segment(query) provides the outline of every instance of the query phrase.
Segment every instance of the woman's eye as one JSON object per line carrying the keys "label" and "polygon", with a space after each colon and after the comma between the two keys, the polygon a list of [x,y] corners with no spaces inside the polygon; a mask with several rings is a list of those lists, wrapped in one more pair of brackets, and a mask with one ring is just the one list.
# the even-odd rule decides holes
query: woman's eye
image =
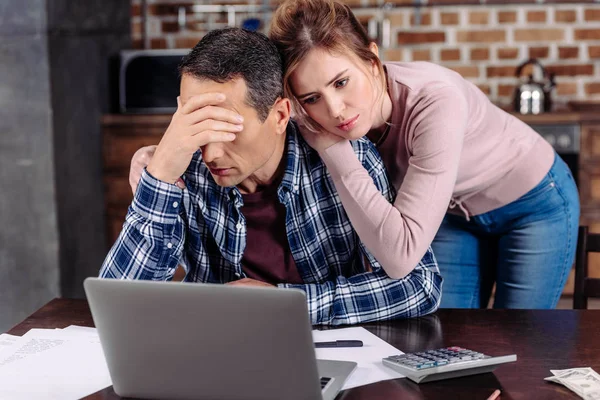
{"label": "woman's eye", "polygon": [[317,100],[316,96],[312,96],[314,97],[310,97],[303,100],[303,104],[314,104]]}
{"label": "woman's eye", "polygon": [[335,83],[335,87],[337,88],[341,88],[346,86],[348,82],[348,78],[346,78],[341,80],[340,80]]}

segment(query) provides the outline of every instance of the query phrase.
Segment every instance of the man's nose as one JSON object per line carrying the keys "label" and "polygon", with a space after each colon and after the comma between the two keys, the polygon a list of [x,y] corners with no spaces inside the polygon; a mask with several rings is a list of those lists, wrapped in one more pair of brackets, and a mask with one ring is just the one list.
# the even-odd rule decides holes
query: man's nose
{"label": "man's nose", "polygon": [[209,143],[201,148],[202,152],[202,158],[204,162],[208,164],[217,160],[223,156],[224,152],[221,143]]}

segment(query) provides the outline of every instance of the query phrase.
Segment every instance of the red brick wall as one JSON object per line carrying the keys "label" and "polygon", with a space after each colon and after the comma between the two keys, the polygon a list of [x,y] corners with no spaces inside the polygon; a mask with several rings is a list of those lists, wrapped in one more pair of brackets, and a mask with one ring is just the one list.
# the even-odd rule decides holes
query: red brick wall
{"label": "red brick wall", "polygon": [[[392,23],[392,43],[390,48],[382,50],[381,57],[388,61],[432,61],[455,70],[476,84],[496,103],[506,107],[510,106],[514,87],[520,82],[514,77],[516,66],[531,56],[538,58],[549,71],[556,73],[557,88],[554,95],[556,108],[563,108],[569,100],[600,99],[600,5],[592,1],[566,2],[547,1],[544,5],[535,0],[518,2],[487,0],[486,5],[479,4],[482,0],[428,0],[426,8],[407,7],[416,0],[395,0],[396,7],[384,14]],[[147,36],[146,43],[142,43],[142,24],[140,0],[132,0],[132,30],[135,48],[191,48],[207,30],[227,26],[227,14],[187,14],[185,28],[181,29],[177,22],[178,7],[196,4],[244,4],[245,0],[206,0],[202,1],[148,0]],[[382,3],[377,0],[345,0],[353,7],[360,20],[365,22],[379,12],[376,8],[367,8]],[[246,0],[251,4],[262,4],[262,0]],[[238,14],[238,22],[248,15]],[[273,5],[279,0],[271,0]],[[458,3],[463,5],[445,5]]]}

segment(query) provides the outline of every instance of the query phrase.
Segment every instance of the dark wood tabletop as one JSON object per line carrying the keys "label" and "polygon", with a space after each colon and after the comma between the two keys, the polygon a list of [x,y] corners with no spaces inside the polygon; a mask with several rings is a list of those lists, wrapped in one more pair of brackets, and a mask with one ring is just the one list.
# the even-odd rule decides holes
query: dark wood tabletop
{"label": "dark wood tabletop", "polygon": [[[406,379],[385,381],[344,391],[337,397],[344,400],[437,399],[469,399],[484,400],[496,389],[502,389],[501,399],[575,399],[579,397],[562,386],[544,381],[543,377],[551,376],[550,369],[562,369],[580,367],[591,367],[600,373],[600,310],[458,310],[444,309],[428,317],[362,325],[367,329],[404,352],[418,351],[455,345],[480,351],[492,355],[517,354],[517,362],[500,366],[495,372],[417,385]],[[86,300],[55,299],[8,332],[14,335],[21,335],[33,328],[61,328],[71,325],[94,326]],[[119,399],[111,387],[87,397],[87,399]]]}

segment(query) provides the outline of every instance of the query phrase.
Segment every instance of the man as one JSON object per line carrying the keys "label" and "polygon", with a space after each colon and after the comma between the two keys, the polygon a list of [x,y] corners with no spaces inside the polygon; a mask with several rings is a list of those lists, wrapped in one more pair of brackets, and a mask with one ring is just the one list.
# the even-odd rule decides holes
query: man
{"label": "man", "polygon": [[[411,275],[399,280],[390,279],[377,262],[360,242],[347,217],[324,165],[318,156],[302,139],[290,119],[290,101],[282,96],[282,63],[275,47],[264,35],[234,28],[209,32],[181,63],[182,79],[177,111],[141,178],[121,234],[105,260],[99,276],[107,278],[169,280],[180,262],[186,270],[186,281],[251,286],[272,286],[301,289],[306,292],[312,324],[349,324],[428,314],[438,308],[442,280],[430,249]],[[373,146],[365,139],[351,144],[376,185],[391,201],[393,196],[383,165]],[[182,190],[174,184],[182,174],[187,189]]]}

